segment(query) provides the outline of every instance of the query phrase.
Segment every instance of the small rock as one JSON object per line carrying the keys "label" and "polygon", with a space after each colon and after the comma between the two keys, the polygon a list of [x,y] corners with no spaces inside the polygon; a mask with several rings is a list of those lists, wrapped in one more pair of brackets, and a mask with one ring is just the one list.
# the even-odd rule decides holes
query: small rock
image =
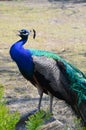
{"label": "small rock", "polygon": [[63,130],[64,128],[64,126],[60,121],[56,120],[53,122],[51,122],[47,124],[42,126],[41,130]]}

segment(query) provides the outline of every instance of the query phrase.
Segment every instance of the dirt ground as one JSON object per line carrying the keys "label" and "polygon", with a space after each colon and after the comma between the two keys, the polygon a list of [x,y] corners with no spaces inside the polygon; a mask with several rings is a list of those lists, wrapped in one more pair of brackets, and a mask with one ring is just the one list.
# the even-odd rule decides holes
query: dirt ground
{"label": "dirt ground", "polygon": [[[12,112],[18,110],[21,115],[33,110],[37,107],[39,98],[37,90],[29,82],[25,80],[19,72],[18,69],[11,59],[9,55],[9,49],[10,45],[7,44],[1,40],[0,49],[0,83],[2,83],[5,87],[5,93],[4,97],[5,97],[7,101],[7,104]],[[56,3],[58,8],[59,6],[65,10],[66,7],[69,7],[70,9],[70,10],[65,12],[67,16],[65,17],[69,17],[70,20],[70,14],[71,16],[71,17],[77,17],[78,20],[82,21],[82,27],[85,31],[84,32],[84,36],[83,36],[79,39],[80,34],[76,37],[70,37],[72,38],[68,39],[67,44],[70,40],[70,44],[72,47],[72,43],[74,43],[78,42],[78,43],[82,42],[82,45],[85,47],[86,39],[85,35],[86,35],[86,13],[84,12],[80,12],[83,8],[85,12],[86,11],[85,6],[86,8],[86,3],[77,3],[76,5],[72,3],[69,3],[65,5],[65,1],[61,3],[60,2]],[[58,99],[54,99],[53,107],[53,111],[54,117],[60,121],[64,124],[64,130],[66,127],[67,126],[71,128],[71,130],[75,129],[74,124],[74,120],[76,117],[75,115],[69,106],[62,101]],[[53,42],[54,40],[54,44],[51,45],[51,49],[49,44],[50,42],[49,38],[46,38],[47,45],[46,46],[47,50],[56,51],[55,46],[59,45],[59,40],[62,44],[62,47],[60,51],[59,50],[61,56],[66,57],[68,52],[69,57],[68,57],[70,60],[70,50],[65,51],[65,48],[63,48],[63,43],[67,48],[66,39],[62,40],[58,38],[58,39],[53,37],[51,40]],[[44,96],[42,103],[42,108],[46,110],[47,109],[49,108],[49,97],[45,95]],[[81,51],[80,55],[83,54],[83,65],[81,65],[85,67],[83,67],[84,72],[86,72],[86,48],[84,48],[84,52]],[[64,18],[63,20],[59,19],[60,20],[53,19],[51,22],[51,24],[55,23],[59,24],[60,22],[61,24],[65,22]],[[41,4],[43,3],[46,7],[46,4],[50,4],[49,1],[44,0],[42,3],[38,1],[38,0],[34,2],[38,5],[38,3]],[[34,1],[29,1],[30,7],[33,7]],[[79,23],[78,26],[73,25],[73,26],[76,30],[79,26]],[[14,39],[15,42],[18,38],[14,37],[12,41],[11,39],[12,43]],[[53,34],[51,32],[50,37],[51,38]],[[37,36],[41,36],[41,35],[42,30],[39,35]],[[74,9],[73,10],[71,15],[71,9]],[[55,10],[55,5],[53,5],[53,6]],[[6,34],[3,34],[3,36],[6,36]],[[44,48],[45,46],[45,40],[44,42]],[[4,52],[6,51],[6,53],[4,56]],[[85,19],[84,22],[81,20]],[[75,16],[73,14],[74,12],[75,14]],[[13,36],[15,33],[11,35]],[[64,32],[62,33],[65,33],[65,29]],[[26,3],[27,5],[27,0]],[[46,34],[48,33],[47,31]],[[79,12],[79,16],[78,14]],[[53,33],[55,33],[54,31]],[[43,36],[42,38],[44,38]],[[3,42],[3,46],[2,44]],[[40,46],[39,48],[41,48]],[[44,32],[43,33],[44,35]],[[76,47],[77,49],[77,46]]]}

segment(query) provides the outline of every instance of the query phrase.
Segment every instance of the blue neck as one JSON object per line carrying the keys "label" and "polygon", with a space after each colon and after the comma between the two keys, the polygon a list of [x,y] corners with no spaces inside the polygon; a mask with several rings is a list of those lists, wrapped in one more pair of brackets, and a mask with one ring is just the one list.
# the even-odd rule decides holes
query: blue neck
{"label": "blue neck", "polygon": [[14,46],[19,49],[19,48],[23,48],[23,46],[27,41],[27,39],[22,39],[13,44],[13,46]]}
{"label": "blue neck", "polygon": [[27,49],[26,49],[22,46],[26,43],[27,39],[22,39],[13,44],[10,50],[10,53],[11,57],[16,63],[17,64],[20,71],[26,79],[27,77],[32,76],[33,72],[33,63],[31,55],[31,53],[28,49],[28,52]]}
{"label": "blue neck", "polygon": [[24,51],[23,45],[26,43],[27,39],[22,39],[18,41],[11,46],[10,51],[11,58],[15,61],[17,61],[18,57],[16,56],[20,54],[19,53]]}

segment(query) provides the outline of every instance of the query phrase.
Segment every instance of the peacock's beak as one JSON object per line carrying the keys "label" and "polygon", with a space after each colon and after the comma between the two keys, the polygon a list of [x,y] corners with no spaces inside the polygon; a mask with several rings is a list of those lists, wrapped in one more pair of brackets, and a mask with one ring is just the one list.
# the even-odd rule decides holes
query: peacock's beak
{"label": "peacock's beak", "polygon": [[19,30],[17,30],[17,35],[20,36],[21,31]]}

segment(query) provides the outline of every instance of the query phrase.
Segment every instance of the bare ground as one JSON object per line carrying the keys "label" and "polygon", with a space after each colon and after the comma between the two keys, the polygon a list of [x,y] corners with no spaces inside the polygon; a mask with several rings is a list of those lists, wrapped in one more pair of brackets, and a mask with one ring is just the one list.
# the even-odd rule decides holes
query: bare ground
{"label": "bare ground", "polygon": [[[7,100],[7,104],[9,107],[11,111],[19,111],[21,115],[33,110],[37,107],[38,103],[39,96],[38,95],[36,88],[33,86],[27,81],[22,77],[17,68],[15,64],[15,63],[12,62],[10,57],[8,53],[9,49],[8,44],[3,43],[5,44],[2,45],[4,46],[0,45],[0,81],[5,87],[5,94],[4,96]],[[66,126],[68,126],[73,130],[73,129],[75,130],[74,125],[74,118],[76,117],[72,110],[71,110],[70,106],[69,106],[62,101],[58,99],[54,99],[53,110],[53,114],[56,119],[60,121],[64,124],[64,128],[66,128]],[[73,4],[69,3],[71,4],[66,4],[66,7],[69,6],[71,11],[72,8],[74,10],[75,7],[75,13],[77,7],[80,12],[80,8],[81,9],[86,6],[86,4],[85,3],[79,4]],[[42,108],[46,110],[47,109],[49,108],[49,100],[48,96],[44,95],[43,101],[42,104]],[[55,48],[55,46],[59,45],[59,42],[55,41],[54,40],[54,45],[49,46],[50,39],[49,41],[48,39],[47,44],[47,48],[48,50],[52,50],[57,51]],[[86,18],[85,14],[80,14],[80,16],[76,15],[76,12],[75,14],[79,21],[79,19],[84,17]],[[65,8],[65,6],[63,2],[61,6],[60,3],[55,3],[62,8]],[[72,43],[75,42],[77,42],[78,41],[78,37],[75,41],[75,39],[70,39]],[[67,42],[59,40],[61,44],[62,43],[65,47],[65,44]],[[65,12],[69,15],[72,15],[71,12]],[[52,22],[58,22],[55,18]],[[64,49],[60,51],[63,53],[65,51]],[[5,50],[7,52],[5,56],[4,54]],[[84,42],[86,42],[86,40],[84,37]],[[62,22],[61,18],[59,22]],[[85,52],[84,55],[86,58]],[[86,61],[84,61],[85,63],[86,66]],[[86,24],[85,21],[84,24]],[[43,3],[45,4],[44,1]],[[32,2],[31,4],[33,4]],[[37,2],[36,4],[38,4]],[[72,13],[74,13],[73,11]],[[83,24],[82,26],[84,26]],[[78,15],[78,12],[77,13]],[[53,42],[53,39],[52,40]]]}

